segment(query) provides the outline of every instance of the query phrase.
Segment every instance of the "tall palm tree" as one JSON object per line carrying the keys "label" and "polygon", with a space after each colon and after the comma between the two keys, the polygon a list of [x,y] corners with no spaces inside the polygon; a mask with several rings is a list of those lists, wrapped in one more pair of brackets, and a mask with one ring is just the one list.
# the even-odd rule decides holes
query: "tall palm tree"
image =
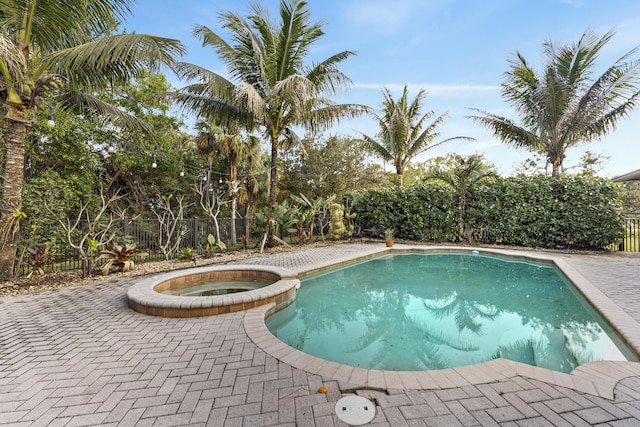
{"label": "tall palm tree", "polygon": [[426,179],[435,179],[441,181],[452,189],[458,197],[456,219],[457,217],[459,238],[473,242],[472,234],[470,230],[466,230],[465,223],[465,214],[469,198],[475,186],[484,180],[495,175],[489,166],[484,163],[481,155],[473,155],[466,157],[459,155],[454,155],[452,164],[450,169],[446,170],[436,170],[427,174]]}
{"label": "tall palm tree", "polygon": [[299,142],[292,126],[303,126],[315,131],[324,130],[341,118],[354,117],[367,110],[366,106],[337,104],[325,97],[335,95],[337,91],[350,85],[351,81],[338,68],[339,64],[355,53],[344,51],[310,65],[304,64],[312,45],[323,36],[322,22],[310,23],[311,12],[305,0],[280,0],[280,21],[270,23],[267,11],[256,4],[252,4],[252,14],[245,18],[230,12],[220,14],[222,25],[232,35],[229,43],[207,27],[199,25],[195,27],[194,34],[206,46],[212,46],[226,66],[230,79],[192,64],[180,63],[178,69],[181,77],[199,81],[170,96],[184,108],[216,119],[222,126],[234,122],[249,130],[256,126],[263,130],[271,148],[268,236],[271,245],[276,200],[277,182],[278,148]]}
{"label": "tall palm tree", "polygon": [[404,172],[410,161],[418,155],[428,150],[457,139],[472,140],[472,138],[459,136],[446,139],[434,144],[433,141],[440,136],[438,129],[448,115],[444,112],[425,127],[427,120],[434,116],[435,111],[431,110],[423,114],[423,102],[426,95],[426,90],[422,88],[411,103],[408,98],[408,87],[405,85],[401,96],[396,102],[388,88],[382,88],[383,99],[381,111],[373,114],[379,125],[379,132],[374,138],[362,133],[365,146],[386,161],[392,162],[395,166],[398,179],[398,192],[402,189]]}
{"label": "tall palm tree", "polygon": [[640,74],[640,61],[629,59],[637,50],[631,50],[620,58],[601,75],[593,79],[594,70],[599,52],[613,36],[612,30],[601,37],[588,30],[575,44],[556,47],[550,40],[543,43],[546,62],[538,74],[518,51],[509,62],[511,67],[506,73],[502,88],[502,95],[516,110],[521,119],[520,123],[505,117],[476,109],[482,115],[469,117],[491,130],[504,143],[545,155],[548,163],[552,165],[552,176],[559,177],[568,148],[600,138],[615,129],[618,120],[625,117],[640,102],[640,91],[638,85]]}
{"label": "tall palm tree", "polygon": [[228,183],[231,200],[231,244],[235,245],[237,241],[236,231],[237,205],[240,188],[238,181],[237,170],[237,166],[239,162],[246,162],[250,164],[254,164],[259,160],[260,146],[260,142],[258,138],[252,135],[243,135],[236,129],[229,129],[225,130],[215,125],[209,125],[206,132],[201,133],[198,143],[198,154],[202,156],[206,156],[211,159],[212,154],[221,153],[225,157],[227,165],[229,169],[229,178]]}
{"label": "tall palm tree", "polygon": [[21,211],[21,196],[23,185],[26,135],[39,111],[44,108],[42,99],[46,96],[57,108],[80,113],[87,117],[112,118],[118,126],[129,126],[145,129],[144,125],[134,117],[99,99],[95,94],[140,75],[145,68],[155,72],[164,64],[172,64],[185,49],[179,41],[141,34],[125,34],[108,36],[115,28],[118,20],[129,13],[130,0],[63,0],[49,1],[27,0],[2,0],[0,11],[0,99],[7,109],[6,158],[3,184],[4,188],[2,204],[0,208],[0,280],[11,279],[19,232],[19,219],[24,215]]}

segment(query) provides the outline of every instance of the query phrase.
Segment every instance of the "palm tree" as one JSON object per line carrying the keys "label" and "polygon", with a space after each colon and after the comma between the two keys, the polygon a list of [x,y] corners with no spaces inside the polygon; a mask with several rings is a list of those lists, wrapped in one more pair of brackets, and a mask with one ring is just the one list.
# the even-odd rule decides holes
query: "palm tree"
{"label": "palm tree", "polygon": [[185,50],[179,41],[146,35],[130,34],[107,36],[115,28],[117,21],[129,12],[130,0],[64,0],[48,1],[26,0],[4,0],[0,9],[0,99],[6,108],[6,161],[3,184],[4,188],[2,204],[0,208],[0,280],[11,279],[19,232],[19,219],[24,216],[21,209],[25,154],[25,140],[30,127],[43,107],[45,97],[58,108],[82,114],[87,118],[101,117],[103,121],[109,117],[120,127],[127,126],[145,129],[144,125],[134,117],[99,99],[95,94],[140,75],[145,68],[155,72],[164,64],[170,64]]}
{"label": "palm tree", "polygon": [[380,114],[372,113],[378,123],[380,130],[375,138],[362,133],[365,146],[384,160],[394,164],[398,178],[398,192],[402,189],[404,172],[410,161],[418,155],[428,150],[457,139],[472,140],[472,138],[459,136],[446,139],[432,145],[432,141],[440,135],[438,128],[445,120],[448,113],[444,113],[436,118],[425,129],[426,121],[436,114],[432,109],[422,114],[423,101],[426,96],[426,90],[421,88],[413,101],[409,103],[408,96],[408,88],[405,84],[401,97],[396,102],[387,88],[382,88],[383,100]]}
{"label": "palm tree", "polygon": [[311,46],[323,36],[322,23],[310,23],[310,10],[306,2],[301,0],[281,0],[280,5],[280,21],[272,23],[267,19],[268,13],[256,4],[252,5],[252,14],[245,19],[229,11],[220,15],[222,26],[232,34],[230,43],[205,26],[195,26],[194,35],[202,40],[203,46],[212,46],[226,66],[231,81],[215,73],[192,64],[180,63],[178,69],[181,78],[198,79],[199,83],[187,86],[170,96],[183,108],[214,118],[223,126],[233,122],[248,130],[258,127],[262,128],[271,148],[268,236],[272,245],[273,224],[276,201],[277,181],[278,149],[283,146],[290,146],[300,141],[292,127],[297,125],[306,127],[314,131],[323,131],[342,117],[354,117],[367,110],[366,106],[337,104],[326,98],[352,83],[338,68],[339,64],[354,54],[350,51],[340,52],[322,61],[308,65],[304,63]]}
{"label": "palm tree", "polygon": [[506,144],[543,154],[552,166],[552,175],[558,178],[568,148],[600,138],[615,129],[618,120],[627,116],[640,100],[638,81],[640,74],[640,61],[629,59],[636,49],[625,54],[596,79],[592,79],[596,60],[600,51],[613,36],[611,31],[600,37],[588,30],[575,44],[556,47],[550,40],[544,43],[545,64],[541,73],[537,73],[518,52],[509,62],[511,66],[502,85],[502,95],[516,110],[521,120],[520,124],[508,118],[476,109],[482,116],[471,116],[472,119],[489,129]]}
{"label": "palm tree", "polygon": [[426,179],[433,179],[440,180],[451,188],[458,196],[456,217],[458,222],[458,226],[459,238],[473,242],[471,230],[466,230],[465,223],[465,214],[468,200],[475,186],[483,180],[496,175],[484,162],[482,155],[471,155],[466,158],[460,155],[454,155],[452,167],[447,170],[434,170],[426,175]]}
{"label": "palm tree", "polygon": [[229,171],[229,178],[228,183],[231,200],[231,244],[235,245],[237,242],[236,230],[237,204],[240,188],[237,175],[237,163],[246,161],[250,164],[255,164],[259,158],[260,146],[260,142],[258,138],[252,135],[243,135],[237,130],[230,129],[225,132],[225,130],[214,125],[209,125],[208,131],[201,133],[198,143],[198,155],[209,157],[209,165],[211,169],[212,158],[216,153],[220,153],[225,156]]}

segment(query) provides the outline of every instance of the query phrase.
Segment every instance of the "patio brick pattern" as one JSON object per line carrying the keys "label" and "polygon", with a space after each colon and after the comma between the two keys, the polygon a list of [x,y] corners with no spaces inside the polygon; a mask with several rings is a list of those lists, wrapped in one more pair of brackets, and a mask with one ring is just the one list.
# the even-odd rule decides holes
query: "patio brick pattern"
{"label": "patio brick pattern", "polygon": [[[245,330],[245,319],[252,311],[184,319],[156,317],[138,313],[129,308],[126,296],[128,288],[140,278],[106,279],[99,283],[0,300],[0,425],[5,426],[305,426],[345,426],[334,413],[335,403],[344,395],[356,393],[372,400],[376,405],[376,415],[371,426],[640,426],[640,376],[625,377],[615,387],[613,400],[521,376],[488,383],[438,389],[368,388],[314,374],[282,362],[252,341]],[[588,255],[569,254],[560,256],[635,320],[640,322],[640,294],[637,289],[640,272],[640,257],[620,254]],[[384,245],[357,242],[260,257],[241,262],[282,267],[297,271],[319,268],[323,264],[384,250]],[[326,395],[317,391],[322,384],[328,387]]]}

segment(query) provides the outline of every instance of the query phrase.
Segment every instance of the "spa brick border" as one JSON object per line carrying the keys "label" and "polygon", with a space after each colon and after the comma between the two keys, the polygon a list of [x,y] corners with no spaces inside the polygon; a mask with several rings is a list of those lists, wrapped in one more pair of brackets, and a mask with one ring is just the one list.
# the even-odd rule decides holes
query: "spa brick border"
{"label": "spa brick border", "polygon": [[[137,312],[154,316],[186,318],[193,317],[210,316],[247,310],[265,305],[272,304],[279,309],[291,303],[296,297],[300,283],[295,272],[283,268],[249,265],[215,265],[171,272],[146,278],[129,288],[127,295],[130,307]],[[253,290],[224,295],[208,296],[182,296],[162,294],[162,291],[179,286],[210,279],[231,279],[240,278],[273,280],[273,284]]]}

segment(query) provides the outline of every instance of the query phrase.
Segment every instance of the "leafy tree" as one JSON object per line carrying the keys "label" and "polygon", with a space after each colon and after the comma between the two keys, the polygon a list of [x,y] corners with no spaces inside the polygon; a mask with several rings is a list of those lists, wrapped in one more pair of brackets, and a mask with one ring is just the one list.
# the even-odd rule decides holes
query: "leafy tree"
{"label": "leafy tree", "polygon": [[476,185],[482,181],[497,174],[489,166],[484,163],[482,155],[474,155],[466,157],[459,155],[452,156],[452,167],[447,170],[442,170],[434,171],[428,175],[428,179],[436,179],[441,181],[450,187],[457,196],[457,216],[459,238],[472,241],[472,233],[465,226],[465,214],[468,202]]}
{"label": "leafy tree", "polygon": [[625,182],[619,186],[620,192],[621,197],[623,205],[623,209],[625,213],[638,215],[640,212],[640,181],[632,181],[630,182]]}
{"label": "leafy tree", "polygon": [[103,158],[105,179],[113,181],[112,186],[124,189],[127,194],[125,201],[132,213],[151,214],[150,209],[161,202],[162,196],[172,194],[176,197],[183,195],[189,198],[192,194],[192,170],[204,168],[204,163],[196,155],[196,146],[193,137],[180,130],[184,125],[182,119],[170,111],[171,103],[156,96],[157,92],[169,91],[171,87],[163,74],[151,74],[144,71],[141,76],[128,82],[117,90],[104,93],[100,97],[110,103],[126,110],[145,122],[149,130],[147,133],[135,132],[107,131],[93,127],[87,138],[94,150],[100,153]]}
{"label": "leafy tree", "polygon": [[5,237],[0,249],[0,281],[12,278],[21,216],[25,144],[29,128],[38,118],[37,112],[48,109],[42,106],[44,96],[50,94],[56,108],[80,113],[86,118],[99,117],[104,120],[108,118],[121,126],[145,127],[135,117],[97,98],[94,94],[139,75],[145,67],[155,71],[163,64],[172,64],[176,56],[183,53],[184,49],[181,43],[175,40],[140,34],[122,34],[110,36],[118,20],[129,12],[129,0],[60,0],[56,2],[28,0],[5,0],[0,9],[0,99],[7,109],[6,118],[7,129],[5,138],[6,164],[4,169],[3,198],[0,208],[0,227]]}
{"label": "leafy tree", "polygon": [[353,138],[334,135],[323,141],[309,136],[302,141],[306,150],[289,150],[284,152],[282,157],[283,169],[280,190],[281,197],[288,195],[306,194],[313,198],[326,198],[334,194],[340,197],[347,191],[354,191],[367,188],[381,186],[387,181],[379,165],[366,163],[366,154]]}
{"label": "leafy tree", "polygon": [[380,114],[373,114],[380,128],[379,132],[374,138],[362,133],[365,146],[384,160],[392,162],[395,167],[398,178],[398,190],[402,190],[403,182],[403,175],[408,164],[417,155],[448,142],[459,139],[472,140],[472,138],[459,136],[446,139],[433,145],[434,140],[440,136],[438,129],[447,116],[446,112],[435,118],[425,129],[426,121],[435,115],[435,111],[431,110],[422,114],[423,102],[427,92],[421,88],[413,101],[408,101],[408,87],[405,85],[401,96],[396,102],[387,88],[382,88],[383,98]]}
{"label": "leafy tree", "polygon": [[614,35],[611,31],[600,37],[590,31],[583,34],[577,43],[557,47],[550,40],[543,43],[546,60],[542,72],[536,72],[518,51],[510,61],[511,69],[506,72],[501,94],[516,110],[521,119],[520,123],[506,117],[475,109],[482,115],[469,117],[490,130],[506,144],[544,155],[548,164],[552,165],[552,176],[556,177],[560,175],[568,148],[597,139],[614,130],[618,120],[627,116],[640,100],[638,81],[640,74],[640,60],[629,60],[635,49],[625,54],[596,79],[592,78],[599,52]]}
{"label": "leafy tree", "polygon": [[178,69],[180,76],[191,79],[200,79],[200,83],[187,86],[172,96],[182,107],[201,113],[205,112],[224,126],[231,123],[238,123],[250,130],[255,126],[262,128],[271,148],[268,236],[271,246],[275,216],[277,182],[278,148],[295,144],[299,140],[292,127],[298,125],[317,130],[326,129],[341,117],[354,117],[367,109],[363,106],[336,104],[325,96],[331,96],[351,82],[338,68],[339,64],[355,53],[348,51],[343,51],[311,65],[304,64],[310,49],[323,36],[322,23],[310,23],[311,12],[306,1],[299,0],[281,0],[280,5],[280,21],[269,22],[267,11],[256,4],[252,4],[252,14],[246,18],[230,12],[219,15],[224,28],[232,35],[230,44],[209,28],[199,25],[195,27],[194,35],[202,40],[203,45],[215,48],[218,55],[225,64],[233,82],[213,72],[191,64],[181,63]]}

